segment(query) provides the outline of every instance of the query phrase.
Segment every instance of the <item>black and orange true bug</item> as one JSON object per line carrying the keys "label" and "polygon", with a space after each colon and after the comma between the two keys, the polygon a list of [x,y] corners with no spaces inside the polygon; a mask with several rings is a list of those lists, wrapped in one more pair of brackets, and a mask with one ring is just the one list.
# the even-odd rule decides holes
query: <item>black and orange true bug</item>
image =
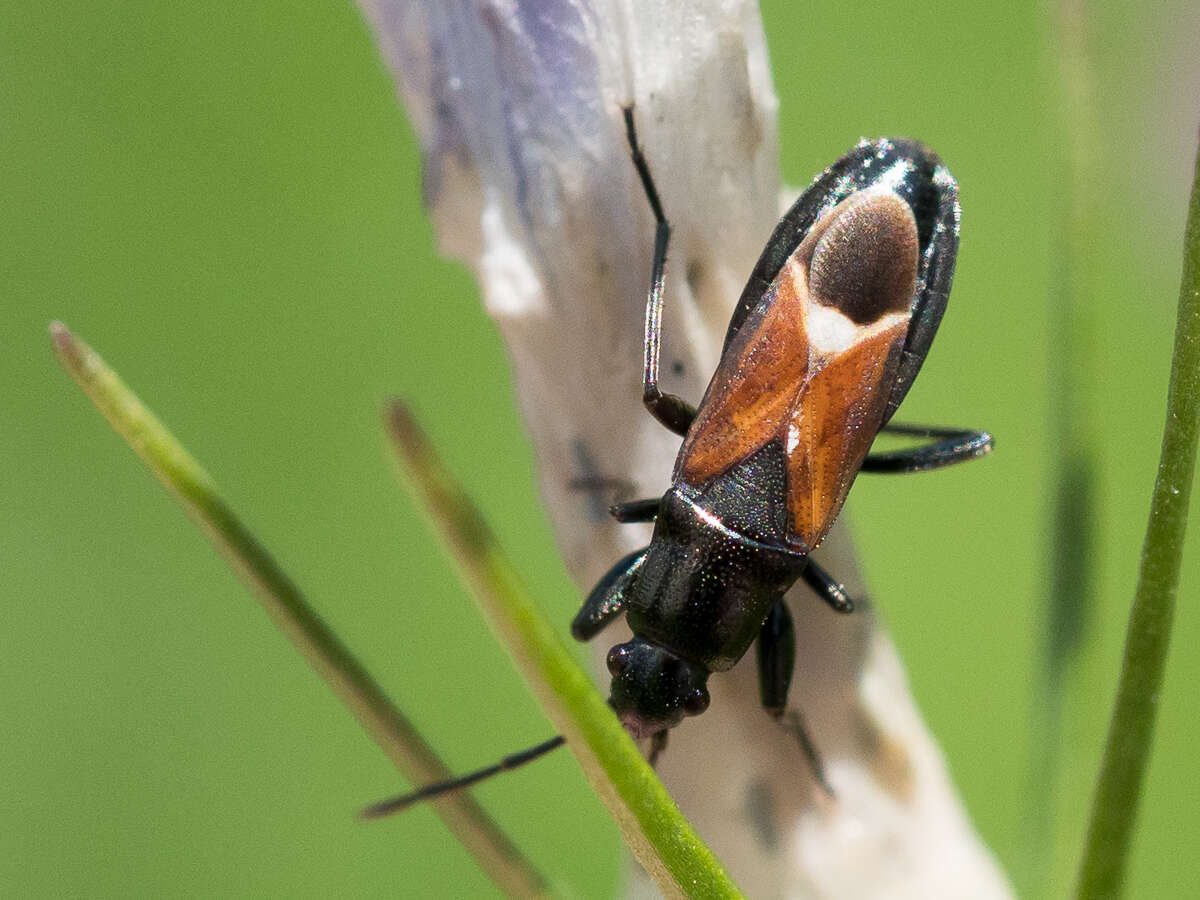
{"label": "black and orange true bug", "polygon": [[[800,578],[839,613],[854,609],[842,586],[810,558],[837,517],[857,472],[916,473],[990,453],[993,439],[985,432],[888,424],[924,361],[948,301],[957,250],[960,214],[956,182],[933,151],[911,139],[863,141],[817,177],[776,226],[733,312],[719,365],[698,408],[660,390],[658,381],[664,272],[670,227],[635,134],[632,109],[623,114],[633,160],[654,215],[656,234],[645,324],[643,402],[657,421],[684,438],[669,488],[662,497],[623,503],[611,508],[619,522],[655,522],[651,544],[621,559],[591,592],[571,625],[575,638],[586,642],[623,612],[635,636],[608,652],[612,707],[632,736],[652,738],[651,759],[663,748],[670,728],[708,708],[707,679],[737,663],[756,640],[762,706],[793,731],[823,786],[821,766],[798,717],[784,718],[795,649],[793,625],[782,595]],[[558,737],[477,773],[372,807],[378,815],[528,761],[564,742]],[[871,444],[882,430],[934,440],[912,449],[871,454]]]}

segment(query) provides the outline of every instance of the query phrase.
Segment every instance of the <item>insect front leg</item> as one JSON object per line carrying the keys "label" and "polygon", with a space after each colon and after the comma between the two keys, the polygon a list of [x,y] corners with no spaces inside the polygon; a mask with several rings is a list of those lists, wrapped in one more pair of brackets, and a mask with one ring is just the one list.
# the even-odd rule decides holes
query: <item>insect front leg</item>
{"label": "insect front leg", "polygon": [[795,737],[808,762],[814,777],[825,793],[832,797],[833,791],[826,778],[820,758],[805,728],[800,711],[787,709],[787,698],[794,669],[795,649],[795,637],[792,619],[782,596],[771,610],[761,628],[757,643],[757,659],[761,701],[765,711]]}
{"label": "insect front leg", "polygon": [[648,548],[643,548],[627,555],[615,564],[594,588],[573,620],[571,626],[572,635],[581,642],[587,641],[623,612],[626,601],[626,592],[643,562]]}
{"label": "insect front leg", "polygon": [[935,469],[987,455],[993,450],[993,438],[988,432],[899,424],[889,424],[881,430],[892,433],[938,439],[932,443],[906,450],[867,455],[860,469],[862,472],[895,474],[919,472]]}
{"label": "insect front leg", "polygon": [[665,262],[670,233],[670,228],[646,161],[637,141],[632,107],[625,107],[623,111],[627,137],[633,161],[654,215],[656,224],[651,283],[646,306],[644,348],[643,403],[652,416],[670,430],[681,436],[685,436],[696,414],[695,408],[676,395],[662,393],[658,381],[661,346],[661,327]]}
{"label": "insect front leg", "polygon": [[560,735],[535,746],[502,758],[499,762],[464,776],[428,785],[415,791],[376,803],[364,809],[360,814],[363,819],[378,819],[400,812],[417,803],[466,789],[478,783],[531,762],[565,744],[566,738]]}
{"label": "insect front leg", "polygon": [[661,754],[665,749],[668,743],[669,732],[666,730],[655,733],[652,737],[649,751],[647,757],[647,763],[654,769]]}

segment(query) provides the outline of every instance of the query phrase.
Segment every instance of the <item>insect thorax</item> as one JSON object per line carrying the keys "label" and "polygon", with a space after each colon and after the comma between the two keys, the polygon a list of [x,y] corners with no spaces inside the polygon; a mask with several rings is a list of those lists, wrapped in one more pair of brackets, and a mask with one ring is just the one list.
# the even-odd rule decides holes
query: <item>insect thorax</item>
{"label": "insect thorax", "polygon": [[630,592],[626,619],[635,633],[715,672],[728,669],[739,660],[754,640],[769,609],[803,571],[807,556],[782,546],[767,544],[732,529],[714,510],[714,505],[686,485],[676,485],[664,496],[655,527],[654,538]]}

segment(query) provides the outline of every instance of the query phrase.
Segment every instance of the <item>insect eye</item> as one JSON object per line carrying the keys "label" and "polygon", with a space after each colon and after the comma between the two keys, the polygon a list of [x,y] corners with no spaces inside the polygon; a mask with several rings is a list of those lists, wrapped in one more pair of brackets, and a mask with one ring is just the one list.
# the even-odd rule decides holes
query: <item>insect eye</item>
{"label": "insect eye", "polygon": [[609,673],[614,677],[618,676],[627,668],[630,657],[630,652],[627,646],[622,644],[613,647],[609,652],[607,656],[606,663]]}
{"label": "insect eye", "polygon": [[701,714],[709,707],[710,699],[708,692],[702,688],[696,688],[684,698],[683,705],[685,713],[690,716],[695,716]]}

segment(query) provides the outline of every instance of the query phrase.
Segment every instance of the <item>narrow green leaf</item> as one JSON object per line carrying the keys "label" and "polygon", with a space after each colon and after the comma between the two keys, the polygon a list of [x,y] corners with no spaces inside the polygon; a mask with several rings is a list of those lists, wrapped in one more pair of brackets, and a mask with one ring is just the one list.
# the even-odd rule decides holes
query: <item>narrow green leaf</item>
{"label": "narrow green leaf", "polygon": [[[52,323],[50,331],[57,358],[118,433],[143,460],[256,595],[269,614],[358,719],[407,780],[417,783],[445,780],[451,774],[400,711],[395,708],[369,673],[315,612],[293,582],[221,498],[211,477],[93,350],[60,323]],[[514,896],[540,896],[547,892],[546,882],[468,794],[460,793],[433,801],[436,812],[499,888]]]}
{"label": "narrow green leaf", "polygon": [[577,664],[552,625],[537,608],[482,517],[442,463],[403,403],[394,400],[388,411],[389,428],[408,470],[418,500],[424,505],[453,552],[461,572],[508,651],[580,763],[594,789],[608,807],[636,858],[668,896],[738,897],[742,896],[712,852],[702,843],[584,671]]}
{"label": "narrow green leaf", "polygon": [[1078,898],[1112,898],[1120,896],[1150,748],[1174,610],[1200,426],[1200,157],[1198,153],[1185,235],[1183,271],[1162,449],[1127,636],[1121,676],[1093,805],[1077,893]]}

